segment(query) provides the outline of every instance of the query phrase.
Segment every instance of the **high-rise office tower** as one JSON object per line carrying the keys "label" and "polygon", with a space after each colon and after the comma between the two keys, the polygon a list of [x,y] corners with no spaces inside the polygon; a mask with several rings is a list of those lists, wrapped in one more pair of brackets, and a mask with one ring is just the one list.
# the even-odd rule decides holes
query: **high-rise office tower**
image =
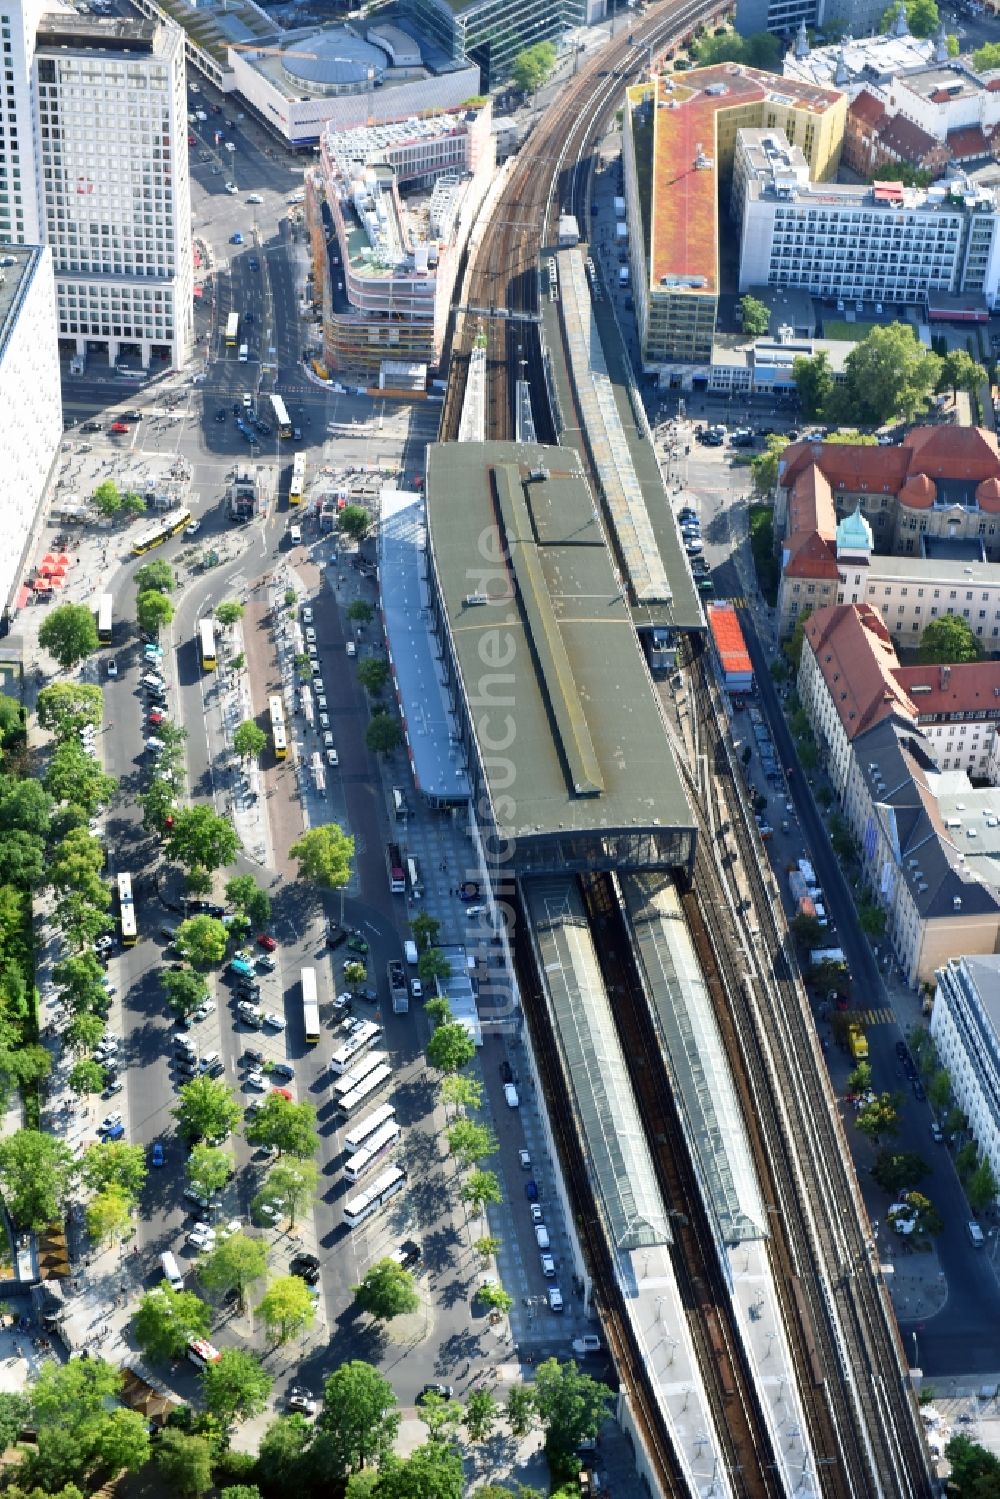
{"label": "high-rise office tower", "polygon": [[0,38],[4,51],[3,103],[0,117],[0,241],[49,244],[55,270],[59,337],[83,353],[105,351],[112,364],[123,348],[137,347],[147,368],[154,359],[180,366],[190,354],[193,324],[191,240],[183,34],[180,28],[134,16],[86,15],[33,0],[0,0]]}

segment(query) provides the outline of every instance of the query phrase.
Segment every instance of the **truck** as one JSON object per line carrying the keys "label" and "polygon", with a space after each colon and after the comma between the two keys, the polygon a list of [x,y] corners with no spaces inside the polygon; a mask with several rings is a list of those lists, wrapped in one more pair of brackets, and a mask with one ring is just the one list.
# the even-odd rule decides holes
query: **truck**
{"label": "truck", "polygon": [[618,274],[619,284],[620,288],[628,288],[630,279],[629,267],[621,267]]}
{"label": "truck", "polygon": [[392,1005],[394,1013],[407,1013],[409,1008],[409,994],[403,964],[397,960],[391,960],[387,966],[387,972]]}
{"label": "truck", "polygon": [[619,218],[624,218],[626,210],[625,198],[622,196],[615,196],[613,202],[615,214]]}
{"label": "truck", "polygon": [[628,233],[627,224],[623,221],[616,222],[616,239],[619,244],[623,244],[627,242],[628,238]]}
{"label": "truck", "polygon": [[847,1032],[848,1045],[852,1056],[857,1062],[867,1060],[869,1052],[867,1038],[861,1026],[856,1022],[852,1022],[848,1025]]}

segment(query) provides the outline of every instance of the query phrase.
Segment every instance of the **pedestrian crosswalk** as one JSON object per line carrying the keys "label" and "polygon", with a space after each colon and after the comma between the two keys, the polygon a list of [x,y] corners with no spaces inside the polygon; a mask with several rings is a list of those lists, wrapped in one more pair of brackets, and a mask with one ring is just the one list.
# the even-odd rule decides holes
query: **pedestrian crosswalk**
{"label": "pedestrian crosswalk", "polygon": [[858,1009],[845,1012],[845,1017],[848,1021],[870,1026],[895,1023],[896,1017],[892,1008],[881,1007],[869,1009]]}
{"label": "pedestrian crosswalk", "polygon": [[729,603],[736,609],[745,609],[749,607],[748,601],[745,596],[741,595],[729,596],[725,601]]}

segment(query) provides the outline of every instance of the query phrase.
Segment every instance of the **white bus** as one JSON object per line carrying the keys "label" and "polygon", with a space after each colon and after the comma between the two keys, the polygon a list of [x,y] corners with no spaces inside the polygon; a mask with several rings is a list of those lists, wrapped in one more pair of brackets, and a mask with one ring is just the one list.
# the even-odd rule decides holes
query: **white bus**
{"label": "white bus", "polygon": [[398,1166],[389,1166],[371,1185],[367,1190],[346,1202],[344,1210],[344,1218],[349,1227],[354,1228],[376,1213],[392,1197],[402,1189],[406,1182],[406,1172]]}
{"label": "white bus", "polygon": [[336,1076],[346,1073],[354,1058],[358,1057],[377,1041],[382,1032],[380,1025],[373,1021],[364,1021],[353,1030],[343,1043],[331,1056],[330,1066]]}
{"label": "white bus", "polygon": [[320,1038],[320,1025],[316,973],[314,967],[303,967],[300,976],[302,995],[303,1019],[305,1039],[308,1044],[313,1045],[317,1044]]}
{"label": "white bus", "polygon": [[345,1147],[351,1155],[370,1142],[372,1136],[385,1124],[395,1118],[395,1107],[390,1104],[383,1104],[355,1126],[345,1137]]}
{"label": "white bus", "polygon": [[377,1131],[367,1144],[349,1158],[345,1165],[344,1172],[346,1178],[352,1182],[357,1182],[375,1165],[394,1149],[401,1137],[401,1130],[396,1120],[390,1120]]}
{"label": "white bus", "polygon": [[123,872],[118,874],[117,881],[120,915],[121,938],[124,946],[134,946],[137,941],[137,926],[130,874]]}
{"label": "white bus", "polygon": [[109,593],[104,593],[99,598],[96,612],[98,637],[101,644],[111,644],[113,639],[113,596]]}
{"label": "white bus", "polygon": [[271,398],[273,411],[279,437],[283,439],[290,439],[293,434],[293,429],[283,398],[276,393],[272,393]]}
{"label": "white bus", "polygon": [[422,887],[418,863],[414,857],[408,855],[406,862],[407,880],[411,899],[418,900],[422,892]]}
{"label": "white bus", "polygon": [[355,1087],[345,1094],[337,1096],[336,1103],[337,1109],[345,1119],[349,1119],[368,1104],[392,1078],[392,1067],[383,1061],[364,1077]]}
{"label": "white bus", "polygon": [[379,1065],[390,1062],[388,1053],[377,1051],[360,1058],[351,1070],[336,1077],[333,1083],[333,1091],[336,1098],[341,1097],[364,1079],[366,1075]]}

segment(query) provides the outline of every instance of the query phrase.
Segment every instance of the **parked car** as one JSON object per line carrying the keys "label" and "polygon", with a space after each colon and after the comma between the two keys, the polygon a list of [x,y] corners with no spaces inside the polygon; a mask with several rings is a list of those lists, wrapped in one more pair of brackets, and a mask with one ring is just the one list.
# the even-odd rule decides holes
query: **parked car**
{"label": "parked car", "polygon": [[265,934],[261,934],[257,936],[257,945],[269,953],[273,952],[277,947],[277,941],[272,936]]}

